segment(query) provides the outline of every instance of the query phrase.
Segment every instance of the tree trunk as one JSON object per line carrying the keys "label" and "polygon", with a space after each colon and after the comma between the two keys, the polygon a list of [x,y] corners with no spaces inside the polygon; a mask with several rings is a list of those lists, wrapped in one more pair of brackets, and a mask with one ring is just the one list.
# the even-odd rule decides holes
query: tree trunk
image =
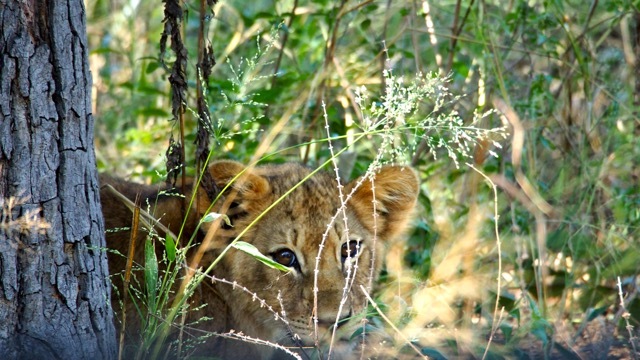
{"label": "tree trunk", "polygon": [[115,359],[115,332],[113,327],[106,255],[104,251],[104,227],[101,213],[93,141],[93,120],[91,112],[91,77],[89,69],[84,5],[82,0],[0,0],[0,209],[0,359]]}

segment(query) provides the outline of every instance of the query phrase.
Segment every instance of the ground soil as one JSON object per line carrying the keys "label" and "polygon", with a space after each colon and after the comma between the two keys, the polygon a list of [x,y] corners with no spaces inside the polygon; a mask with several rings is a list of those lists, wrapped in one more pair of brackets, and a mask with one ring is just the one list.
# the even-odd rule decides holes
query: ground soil
{"label": "ground soil", "polygon": [[634,329],[634,338],[630,339],[628,331],[623,328],[624,334],[611,323],[602,317],[591,321],[584,326],[557,326],[553,345],[545,349],[541,341],[532,335],[528,335],[520,342],[520,346],[514,355],[519,359],[616,359],[626,359],[639,360],[640,356],[638,340],[640,333],[639,329]]}

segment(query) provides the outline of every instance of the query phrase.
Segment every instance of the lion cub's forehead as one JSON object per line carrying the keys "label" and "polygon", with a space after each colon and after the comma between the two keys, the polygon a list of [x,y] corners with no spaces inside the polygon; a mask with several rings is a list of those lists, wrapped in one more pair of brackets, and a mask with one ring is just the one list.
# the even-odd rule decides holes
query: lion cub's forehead
{"label": "lion cub's forehead", "polygon": [[[328,225],[340,207],[340,202],[337,181],[328,172],[319,172],[304,180],[313,171],[297,164],[286,164],[267,168],[265,172],[261,175],[268,179],[271,189],[269,203],[273,203],[286,194],[275,207],[271,209],[265,220],[271,223],[270,228],[285,232],[309,239],[321,236],[326,230]],[[339,234],[340,230],[336,226],[334,221],[334,228]],[[294,191],[286,193],[295,187]]]}
{"label": "lion cub's forehead", "polygon": [[335,207],[339,206],[339,195],[337,182],[331,174],[324,172],[318,172],[307,179],[313,170],[297,164],[282,164],[284,165],[269,166],[260,168],[261,175],[267,179],[271,187],[271,196],[273,201],[275,201],[295,187],[293,191],[281,200],[281,203],[287,207],[298,207],[295,205],[304,205],[330,207]]}

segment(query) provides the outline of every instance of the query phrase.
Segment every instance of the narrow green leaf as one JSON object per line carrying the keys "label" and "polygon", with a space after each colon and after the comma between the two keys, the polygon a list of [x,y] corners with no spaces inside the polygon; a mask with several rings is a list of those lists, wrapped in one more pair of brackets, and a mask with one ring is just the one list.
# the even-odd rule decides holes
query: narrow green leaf
{"label": "narrow green leaf", "polygon": [[366,324],[363,326],[359,326],[351,335],[349,339],[351,341],[359,339],[361,340],[363,335],[363,333],[368,334],[376,333],[379,334],[384,334],[384,332],[380,329],[370,324]]}
{"label": "narrow green leaf", "polygon": [[571,360],[579,360],[583,358],[580,356],[575,352],[571,349],[567,347],[565,347],[561,344],[554,342],[553,346],[555,350],[557,350],[560,354],[562,359]]}
{"label": "narrow green leaf", "polygon": [[155,61],[151,61],[147,66],[146,70],[146,74],[150,74],[151,73],[160,67],[160,66],[159,62]]}
{"label": "narrow green leaf", "polygon": [[165,110],[160,108],[152,107],[144,107],[146,108],[141,108],[135,111],[134,110],[134,114],[144,116],[150,117],[151,116],[159,117],[168,116],[168,112]]}
{"label": "narrow green leaf", "polygon": [[167,255],[167,259],[172,262],[175,261],[176,251],[176,244],[174,240],[170,235],[166,235],[165,244],[166,253]]}
{"label": "narrow green leaf", "polygon": [[511,325],[504,323],[503,322],[500,326],[500,328],[505,337],[505,341],[508,342],[511,340],[513,332],[513,328]]}
{"label": "narrow green leaf", "polygon": [[147,298],[149,309],[153,312],[155,311],[156,297],[156,291],[158,276],[158,267],[157,258],[155,252],[155,247],[152,239],[148,236],[145,246],[145,266],[144,270],[145,278],[145,283],[147,290]]}
{"label": "narrow green leaf", "polygon": [[587,322],[591,321],[603,315],[609,308],[609,306],[604,306],[597,308],[593,309],[593,308],[588,309],[587,314]]}
{"label": "narrow green leaf", "polygon": [[242,251],[249,255],[253,257],[257,260],[270,267],[285,272],[291,271],[291,269],[281,264],[276,262],[269,257],[261,253],[256,247],[249,243],[241,241],[236,241],[232,246],[238,250]]}
{"label": "narrow green leaf", "polygon": [[206,214],[201,220],[201,223],[205,223],[212,222],[216,220],[221,217],[224,221],[226,225],[231,226],[233,226],[232,225],[229,218],[226,214],[221,214],[213,212]]}
{"label": "narrow green leaf", "polygon": [[532,321],[530,333],[543,342],[543,345],[547,345],[549,341],[549,336],[547,332],[551,327],[549,323],[548,323],[546,319],[538,319]]}
{"label": "narrow green leaf", "polygon": [[427,356],[431,359],[442,360],[448,359],[437,350],[433,348],[425,347],[420,350],[422,354]]}

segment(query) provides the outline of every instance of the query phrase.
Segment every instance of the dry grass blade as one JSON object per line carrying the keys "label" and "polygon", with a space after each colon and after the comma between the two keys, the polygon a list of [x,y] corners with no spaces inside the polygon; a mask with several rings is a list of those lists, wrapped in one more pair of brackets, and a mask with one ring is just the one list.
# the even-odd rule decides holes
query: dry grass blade
{"label": "dry grass blade", "polygon": [[[546,217],[554,213],[553,208],[549,203],[545,201],[535,188],[531,184],[523,172],[521,167],[525,136],[525,130],[518,115],[513,108],[500,98],[495,97],[493,100],[495,107],[505,116],[507,120],[512,126],[513,131],[512,148],[512,160],[515,171],[516,180],[530,203],[536,206],[529,210],[535,215],[536,235],[536,239],[539,263],[537,268],[536,277],[536,288],[539,301],[542,301],[541,305],[546,304],[546,296],[545,281],[548,277],[549,270],[548,265],[546,241],[547,235],[547,221]],[[546,311],[544,306],[540,306],[543,313]]]}
{"label": "dry grass blade", "polygon": [[129,250],[125,269],[123,289],[122,292],[124,294],[123,299],[121,326],[120,331],[119,344],[118,359],[121,360],[123,355],[125,338],[127,309],[126,302],[128,297],[131,274],[136,245],[137,236],[139,228],[140,208],[140,201],[139,196],[136,196],[133,212],[131,229],[130,234]]}
{"label": "dry grass blade", "polygon": [[397,328],[393,322],[385,315],[376,303],[370,296],[364,286],[360,285],[361,290],[366,297],[369,302],[380,316],[403,340],[407,344],[423,359],[429,359],[428,356],[423,355],[420,349],[417,348],[404,334],[401,330]]}
{"label": "dry grass blade", "polygon": [[[165,226],[154,217],[144,210],[138,207],[140,212],[139,220],[145,228],[150,230],[156,228],[160,229],[161,231],[177,240],[178,238],[170,229]],[[108,184],[102,186],[110,191],[114,195],[130,210],[133,212],[135,211],[136,205],[130,200],[125,196],[119,192],[114,188]]]}

